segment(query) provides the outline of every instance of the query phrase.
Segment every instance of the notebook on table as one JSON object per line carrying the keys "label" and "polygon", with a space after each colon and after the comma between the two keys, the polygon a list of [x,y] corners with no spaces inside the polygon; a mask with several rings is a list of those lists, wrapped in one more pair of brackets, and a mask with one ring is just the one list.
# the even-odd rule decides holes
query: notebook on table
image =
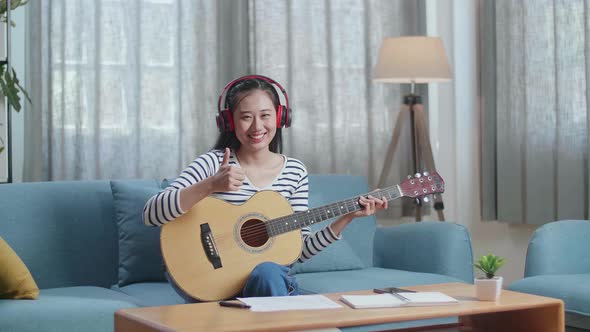
{"label": "notebook on table", "polygon": [[405,293],[391,293],[364,295],[342,295],[340,300],[355,309],[366,308],[381,308],[390,307],[413,306],[426,306],[459,304],[458,300],[443,293],[439,292],[417,292]]}

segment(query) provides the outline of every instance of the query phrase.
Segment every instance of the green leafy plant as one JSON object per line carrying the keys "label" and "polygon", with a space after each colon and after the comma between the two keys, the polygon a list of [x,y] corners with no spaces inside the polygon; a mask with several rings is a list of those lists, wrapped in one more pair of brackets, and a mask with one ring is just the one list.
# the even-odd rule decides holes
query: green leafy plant
{"label": "green leafy plant", "polygon": [[491,254],[481,256],[473,265],[485,274],[486,278],[490,279],[494,278],[495,274],[499,268],[503,266],[505,262],[505,258],[500,257],[495,255]]}
{"label": "green leafy plant", "polygon": [[[6,0],[0,0],[0,22],[7,22],[7,15],[8,1]],[[11,10],[13,10],[28,3],[28,0],[11,0]],[[15,27],[15,23],[11,21],[11,26]]]}
{"label": "green leafy plant", "polygon": [[[0,93],[7,98],[7,101],[15,111],[19,112],[22,108],[20,96],[19,92],[22,92],[28,101],[31,102],[29,95],[21,85],[15,70],[11,68],[7,71],[7,61],[5,60],[0,61]],[[7,0],[0,0],[0,22],[7,23],[7,8],[8,10]],[[11,0],[11,11],[26,4],[29,0]],[[0,136],[0,154],[4,149],[4,142]],[[11,26],[15,26],[14,22],[10,21]]]}

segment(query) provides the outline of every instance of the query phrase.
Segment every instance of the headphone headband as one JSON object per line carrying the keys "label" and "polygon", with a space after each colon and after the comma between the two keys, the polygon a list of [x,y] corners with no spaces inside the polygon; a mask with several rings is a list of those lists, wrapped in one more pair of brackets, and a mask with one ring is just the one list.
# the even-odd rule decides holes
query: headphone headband
{"label": "headphone headband", "polygon": [[[260,79],[265,81],[279,88],[283,95],[285,99],[285,106],[289,109],[289,103],[288,96],[286,91],[279,83],[272,79],[268,77],[260,75],[247,75],[235,79],[227,84],[222,91],[219,97],[218,104],[218,112],[221,112],[222,108],[222,102],[227,91],[234,85],[244,80],[251,79]],[[280,105],[280,99],[279,102]]]}

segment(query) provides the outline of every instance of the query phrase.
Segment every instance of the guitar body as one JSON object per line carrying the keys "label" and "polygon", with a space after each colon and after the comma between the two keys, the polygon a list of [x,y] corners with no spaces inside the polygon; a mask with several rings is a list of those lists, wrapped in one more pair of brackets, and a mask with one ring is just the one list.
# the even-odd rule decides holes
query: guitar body
{"label": "guitar body", "polygon": [[174,281],[184,292],[201,301],[216,301],[233,297],[241,291],[254,267],[263,262],[270,261],[283,265],[291,264],[297,260],[302,250],[301,231],[292,231],[269,238],[265,225],[271,219],[293,214],[292,208],[286,199],[279,193],[272,191],[263,191],[254,195],[242,205],[235,205],[216,198],[207,197],[192,207],[186,214],[161,227],[161,246],[163,257],[169,273]]}
{"label": "guitar body", "polygon": [[[235,205],[216,198],[207,197],[196,204],[184,215],[162,226],[161,235],[161,248],[164,260],[170,275],[179,288],[194,298],[203,301],[217,301],[237,296],[243,288],[252,270],[262,262],[273,262],[283,265],[289,265],[298,259],[302,250],[301,228],[321,222],[362,209],[358,196],[294,214],[288,201],[279,193],[272,191],[262,191],[254,195],[246,202],[241,205]],[[364,195],[373,195],[391,200],[404,196],[413,198],[444,192],[444,181],[435,171],[433,174],[424,173],[409,178],[397,185]]]}

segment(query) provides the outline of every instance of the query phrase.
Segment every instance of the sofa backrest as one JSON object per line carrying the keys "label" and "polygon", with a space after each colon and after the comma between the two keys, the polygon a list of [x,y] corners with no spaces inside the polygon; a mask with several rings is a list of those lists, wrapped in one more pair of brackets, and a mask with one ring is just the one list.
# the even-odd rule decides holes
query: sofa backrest
{"label": "sofa backrest", "polygon": [[563,274],[579,274],[590,273],[590,255],[587,254],[590,250],[590,221],[586,220],[563,220],[545,224],[537,229],[533,235],[528,245],[525,268],[525,277],[540,275]]}
{"label": "sofa backrest", "polygon": [[118,250],[117,245],[117,230],[114,222],[113,201],[109,181],[60,181],[7,184],[0,185],[0,235],[14,250],[29,269],[40,288],[46,288],[79,285],[111,286],[117,279]]}
{"label": "sofa backrest", "polygon": [[[108,287],[121,281],[119,261],[119,246],[123,244],[127,247],[135,241],[118,230],[110,181],[57,181],[46,182],[21,183],[0,185],[0,235],[14,250],[29,269],[40,288],[92,285]],[[320,270],[359,268],[373,266],[373,240],[376,227],[375,217],[356,218],[343,232],[343,239],[330,247],[332,255],[327,263],[320,258],[314,261]],[[309,178],[310,186],[309,207],[317,207],[369,192],[365,177],[357,176],[311,174]],[[148,267],[161,266],[161,256],[154,255],[144,256],[130,266],[124,266],[130,273],[144,277],[147,272],[141,269]],[[160,248],[158,237],[150,236],[147,244],[141,234],[133,234],[134,240],[141,239],[146,247]],[[127,180],[122,183],[144,184],[156,188],[159,182],[152,180]],[[141,226],[133,232],[146,233],[155,229],[145,226],[145,232]],[[328,221],[314,226],[312,228],[326,227]],[[150,271],[151,275],[160,271]]]}

